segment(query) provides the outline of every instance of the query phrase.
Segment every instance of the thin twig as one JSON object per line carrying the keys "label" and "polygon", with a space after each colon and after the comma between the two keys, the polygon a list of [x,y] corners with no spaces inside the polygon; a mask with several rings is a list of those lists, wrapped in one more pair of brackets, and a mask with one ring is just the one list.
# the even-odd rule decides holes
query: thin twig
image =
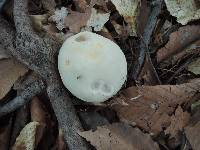
{"label": "thin twig", "polygon": [[38,94],[45,89],[45,87],[44,83],[40,80],[29,84],[24,90],[25,91],[22,91],[20,95],[15,98],[2,106],[0,106],[0,117],[4,116],[5,115],[14,111],[24,105],[28,103],[32,98],[33,97]]}
{"label": "thin twig", "polygon": [[175,76],[185,69],[188,65],[192,62],[195,55],[191,56],[193,57],[189,57],[191,58],[189,59],[183,64],[179,67],[179,69],[174,72],[172,76],[168,79],[166,83],[170,84],[169,83],[175,78]]}
{"label": "thin twig", "polygon": [[142,37],[143,40],[140,41],[140,45],[139,54],[138,58],[133,68],[133,75],[132,75],[134,80],[137,80],[139,74],[144,63],[145,56],[145,52],[146,54],[148,48],[151,41],[151,37],[154,29],[156,25],[158,15],[160,14],[161,10],[161,4],[162,0],[156,0],[152,2],[151,8],[151,12],[148,19],[146,26],[144,30],[144,33]]}

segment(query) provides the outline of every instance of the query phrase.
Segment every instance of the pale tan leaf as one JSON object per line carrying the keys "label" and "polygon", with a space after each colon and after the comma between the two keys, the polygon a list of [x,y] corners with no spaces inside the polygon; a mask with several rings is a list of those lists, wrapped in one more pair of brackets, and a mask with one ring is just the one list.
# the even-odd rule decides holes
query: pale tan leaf
{"label": "pale tan leaf", "polygon": [[62,7],[60,9],[56,9],[54,12],[54,13],[50,18],[49,16],[49,21],[52,21],[56,23],[56,26],[58,30],[62,31],[65,27],[65,18],[68,14],[69,13],[67,9],[68,8]]}
{"label": "pale tan leaf", "polygon": [[73,0],[74,4],[75,4],[76,10],[78,10],[80,12],[85,12],[87,10],[88,6],[88,4],[86,0]]}
{"label": "pale tan leaf", "polygon": [[109,20],[110,14],[111,13],[98,13],[96,9],[92,8],[91,13],[91,15],[88,21],[87,22],[87,26],[89,27],[93,27],[94,29],[94,31],[100,31],[102,30],[105,23]]}
{"label": "pale tan leaf", "polygon": [[177,17],[177,21],[182,24],[184,25],[191,21],[198,19],[200,19],[200,8],[197,1],[193,0],[165,0],[165,2],[167,6],[167,8],[171,14],[173,16]]}
{"label": "pale tan leaf", "polygon": [[138,14],[138,8],[137,10],[140,1],[138,0],[111,0],[111,1],[115,6],[120,15],[122,15],[127,23],[131,26],[132,33],[131,34],[132,36],[136,36],[136,18]]}
{"label": "pale tan leaf", "polygon": [[126,124],[122,123],[115,123],[113,124],[100,127],[97,127],[97,130],[95,131],[94,132],[90,130],[90,131],[79,132],[79,136],[80,135],[83,137],[99,150],[159,150],[159,148],[157,144],[153,142],[153,141],[150,136],[151,135],[145,134],[138,129],[139,128],[134,128]]}
{"label": "pale tan leaf", "polygon": [[13,147],[13,150],[32,150],[36,149],[36,142],[38,129],[41,127],[44,128],[37,122],[31,122],[25,126],[20,133],[20,134],[17,138],[15,143]]}
{"label": "pale tan leaf", "polygon": [[33,24],[33,28],[36,30],[41,32],[41,31],[43,28],[43,24],[46,23],[47,23],[48,19],[48,15],[46,14],[42,14],[44,15],[30,15],[30,18]]}
{"label": "pale tan leaf", "polygon": [[5,60],[0,60],[0,86],[1,84],[0,89],[0,99],[2,99],[9,91],[15,82],[19,77],[24,75],[28,70],[25,66],[17,62],[12,59],[3,59]]}

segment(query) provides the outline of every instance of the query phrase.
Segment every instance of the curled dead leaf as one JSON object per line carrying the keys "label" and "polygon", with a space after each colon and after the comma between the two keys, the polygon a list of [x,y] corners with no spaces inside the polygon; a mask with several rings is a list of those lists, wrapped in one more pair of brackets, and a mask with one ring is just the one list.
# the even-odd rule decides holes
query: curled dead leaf
{"label": "curled dead leaf", "polygon": [[168,58],[174,54],[175,54],[183,50],[187,47],[192,43],[198,40],[199,40],[200,36],[200,26],[198,25],[191,25],[193,26],[187,25],[189,26],[180,27],[178,31],[174,32],[170,35],[170,38],[167,44],[163,47],[157,51],[157,61],[158,63]]}

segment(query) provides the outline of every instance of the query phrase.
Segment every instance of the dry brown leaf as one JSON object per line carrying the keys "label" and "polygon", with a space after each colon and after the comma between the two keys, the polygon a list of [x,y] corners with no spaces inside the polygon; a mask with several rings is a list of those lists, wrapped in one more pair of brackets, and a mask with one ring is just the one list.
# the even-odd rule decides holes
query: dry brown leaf
{"label": "dry brown leaf", "polygon": [[0,99],[2,99],[9,91],[15,82],[19,77],[24,75],[28,70],[25,66],[17,62],[12,59],[3,59],[5,60],[0,60],[0,86],[1,84],[0,91]]}
{"label": "dry brown leaf", "polygon": [[87,1],[85,0],[73,0],[74,4],[75,4],[76,10],[78,10],[80,12],[85,12],[87,10],[88,6]]}
{"label": "dry brown leaf", "polygon": [[198,58],[196,59],[190,63],[187,67],[187,70],[194,73],[194,74],[199,75],[200,73],[200,58]]}
{"label": "dry brown leaf", "polygon": [[47,34],[49,36],[56,41],[60,43],[62,43],[69,37],[73,35],[73,33],[69,33],[63,34],[62,32],[58,32],[58,30],[54,24],[50,24],[48,25],[43,25],[43,29]]}
{"label": "dry brown leaf", "polygon": [[[121,121],[127,122],[131,124],[136,124],[140,127],[147,131],[152,132],[156,134],[160,133],[163,129],[169,126],[171,122],[171,116],[175,110],[177,106],[186,103],[190,101],[197,100],[193,98],[200,89],[200,81],[199,79],[192,82],[179,85],[167,85],[147,86],[135,87],[131,87],[121,92],[121,96],[117,98],[113,98],[111,102],[111,106],[117,113]],[[123,105],[119,100],[123,101]]]}
{"label": "dry brown leaf", "polygon": [[91,144],[97,148],[97,150],[159,150],[159,148],[157,144],[151,139],[150,135],[146,134],[145,134],[138,129],[139,128],[134,128],[126,124],[122,123],[115,123],[113,124],[100,127],[97,127],[97,130],[95,131],[94,132],[90,130],[90,131],[79,132],[79,136],[80,135],[85,138],[88,142],[89,140]]}
{"label": "dry brown leaf", "polygon": [[199,136],[200,130],[200,122],[197,123],[193,126],[187,126],[185,129],[185,133],[187,138],[191,145],[193,149],[194,150],[199,150],[200,148],[200,140]]}
{"label": "dry brown leaf", "polygon": [[31,120],[34,122],[39,122],[41,124],[46,124],[46,118],[47,114],[42,103],[41,102],[38,98],[39,97],[34,97],[31,102],[31,109],[30,107],[31,115]]}
{"label": "dry brown leaf", "polygon": [[82,27],[86,26],[87,22],[90,17],[91,13],[91,10],[89,9],[87,9],[85,13],[75,12],[77,11],[71,11],[69,15],[65,17],[65,26],[68,27],[69,27],[70,31],[76,33],[80,32],[81,27]]}
{"label": "dry brown leaf", "polygon": [[170,137],[176,137],[179,131],[182,131],[183,129],[188,123],[190,119],[190,114],[187,112],[183,112],[182,108],[180,106],[176,109],[175,113],[176,114],[172,116],[171,119],[171,123],[170,125],[165,131],[166,134],[170,134]]}
{"label": "dry brown leaf", "polygon": [[114,40],[111,34],[106,27],[105,28],[104,26],[102,30],[97,33],[101,35],[102,35],[102,36],[107,38],[113,41],[114,41]]}
{"label": "dry brown leaf", "polygon": [[46,14],[42,14],[44,15],[30,15],[30,18],[33,24],[33,28],[38,31],[39,31],[40,33],[43,28],[43,24],[46,23],[47,23],[48,19],[48,15]]}
{"label": "dry brown leaf", "polygon": [[4,48],[1,46],[0,47],[0,61],[2,59],[9,58],[9,56],[6,52]]}
{"label": "dry brown leaf", "polygon": [[179,52],[185,48],[192,43],[198,40],[200,36],[200,26],[198,25],[191,25],[193,26],[187,25],[189,26],[180,27],[178,31],[174,32],[170,35],[170,38],[168,42],[165,46],[158,50],[157,55],[157,62],[160,62]]}
{"label": "dry brown leaf", "polygon": [[67,150],[66,145],[64,141],[64,137],[63,133],[61,129],[59,129],[59,134],[57,138],[57,150],[66,150],[66,148]]}
{"label": "dry brown leaf", "polygon": [[121,25],[119,24],[114,20],[111,21],[111,22],[113,26],[114,27],[116,32],[120,38],[127,39],[127,38],[129,35],[129,31],[126,27],[125,25]]}
{"label": "dry brown leaf", "polygon": [[[15,143],[13,147],[13,150],[32,150],[36,149],[37,145],[36,143],[37,137],[37,135],[38,129],[45,128],[37,122],[31,122],[25,126],[20,133],[20,134],[17,138]],[[40,131],[41,133],[41,130]]]}

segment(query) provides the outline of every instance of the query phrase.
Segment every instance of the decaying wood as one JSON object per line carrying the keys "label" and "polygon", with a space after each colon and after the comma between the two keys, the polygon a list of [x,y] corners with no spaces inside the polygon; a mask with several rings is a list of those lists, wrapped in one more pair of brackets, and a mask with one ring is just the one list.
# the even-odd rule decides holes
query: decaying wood
{"label": "decaying wood", "polygon": [[[48,37],[41,37],[32,29],[31,22],[28,16],[28,11],[27,6],[28,0],[14,0],[14,18],[16,33],[13,27],[11,27],[0,15],[0,27],[2,31],[0,34],[0,44],[4,46],[4,48],[10,51],[12,55],[22,63],[35,72],[40,75],[45,83],[47,88],[47,92],[51,102],[53,108],[58,120],[59,125],[61,128],[64,134],[65,141],[70,149],[87,149],[85,142],[77,133],[77,131],[82,129],[79,119],[76,115],[75,110],[67,93],[63,86],[58,73],[57,69],[56,60],[58,49],[60,45]],[[34,90],[37,89],[36,84],[32,84],[24,90],[24,94],[23,91],[20,96],[17,97],[0,108],[0,114],[4,115],[9,112],[8,108],[12,111],[21,106],[26,102],[24,101],[29,101],[32,97],[38,93],[34,93]],[[42,87],[38,88],[40,92]]]}

